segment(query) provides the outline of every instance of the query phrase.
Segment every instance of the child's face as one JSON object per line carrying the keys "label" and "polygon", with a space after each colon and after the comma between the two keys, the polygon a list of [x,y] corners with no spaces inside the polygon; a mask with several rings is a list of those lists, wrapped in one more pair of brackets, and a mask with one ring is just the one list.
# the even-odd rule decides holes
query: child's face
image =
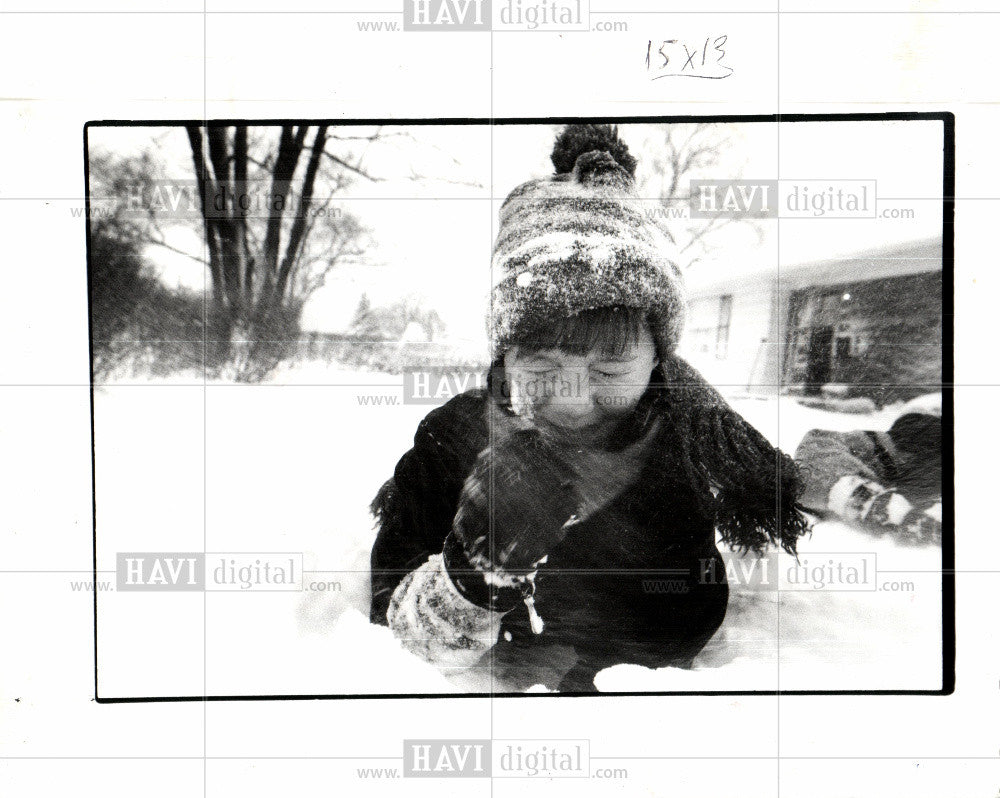
{"label": "child's face", "polygon": [[600,342],[587,353],[577,355],[554,349],[527,351],[515,346],[506,353],[504,364],[511,395],[512,408],[520,415],[571,429],[578,429],[626,414],[632,411],[648,387],[651,371],[657,363],[655,345],[650,331],[644,326],[638,340],[619,355],[609,356]]}

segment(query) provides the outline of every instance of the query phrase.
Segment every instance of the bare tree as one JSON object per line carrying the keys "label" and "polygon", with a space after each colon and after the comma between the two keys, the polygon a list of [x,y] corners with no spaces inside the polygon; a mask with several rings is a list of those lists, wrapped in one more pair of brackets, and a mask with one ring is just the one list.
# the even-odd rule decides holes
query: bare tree
{"label": "bare tree", "polygon": [[[329,126],[282,125],[276,144],[268,142],[267,136],[243,126],[189,125],[186,129],[196,174],[211,285],[212,320],[217,339],[216,359],[233,362],[238,377],[251,378],[268,369],[296,335],[302,306],[335,266],[360,258],[363,253],[363,226],[348,212],[330,207],[333,200],[357,176],[377,181],[362,165],[362,156],[327,151],[331,138]],[[378,132],[366,138],[369,142],[378,138]],[[312,235],[322,226],[323,236]]]}
{"label": "bare tree", "polygon": [[[405,139],[421,148],[427,147],[405,130],[335,128],[325,125],[284,125],[276,129],[211,125],[186,127],[198,184],[211,285],[211,303],[219,340],[218,359],[234,363],[238,377],[256,378],[280,357],[283,342],[296,333],[303,305],[337,267],[364,258],[366,230],[356,217],[333,203],[356,180],[379,182],[391,178],[370,172],[364,158],[371,147],[390,139]],[[441,176],[429,177],[412,170],[400,179],[417,181],[436,180],[465,185],[477,185]],[[266,206],[261,210],[259,201],[263,195]]]}
{"label": "bare tree", "polygon": [[698,178],[737,179],[742,174],[720,173],[723,156],[733,145],[731,127],[724,124],[700,123],[696,124],[671,124],[659,129],[663,132],[651,142],[650,172],[642,188],[642,197],[657,197],[665,210],[661,217],[682,258],[682,266],[689,267],[715,249],[719,232],[724,228],[737,224],[751,227],[759,238],[763,233],[750,213],[721,214],[703,219],[689,217],[684,211],[690,204],[692,199],[689,189],[690,180]]}

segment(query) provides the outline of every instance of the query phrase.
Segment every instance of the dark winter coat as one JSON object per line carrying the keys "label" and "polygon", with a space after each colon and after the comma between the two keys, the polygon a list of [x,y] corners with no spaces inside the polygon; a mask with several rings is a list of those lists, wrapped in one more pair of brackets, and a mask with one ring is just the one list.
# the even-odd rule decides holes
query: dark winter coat
{"label": "dark winter coat", "polygon": [[[710,495],[699,493],[669,457],[651,457],[637,480],[607,506],[573,528],[572,533],[551,552],[536,578],[535,605],[546,626],[541,636],[532,633],[526,608],[521,604],[502,617],[501,636],[515,646],[532,646],[541,641],[573,646],[581,660],[596,668],[626,662],[654,667],[688,664],[720,626],[727,610],[728,590],[718,549]],[[464,480],[472,470],[477,455],[488,445],[487,403],[492,401],[486,388],[465,393],[434,410],[417,426],[413,448],[404,454],[371,506],[380,524],[371,556],[372,582],[371,622],[384,624],[393,592],[404,577],[441,551],[452,524]],[[672,445],[664,430],[660,451]]]}

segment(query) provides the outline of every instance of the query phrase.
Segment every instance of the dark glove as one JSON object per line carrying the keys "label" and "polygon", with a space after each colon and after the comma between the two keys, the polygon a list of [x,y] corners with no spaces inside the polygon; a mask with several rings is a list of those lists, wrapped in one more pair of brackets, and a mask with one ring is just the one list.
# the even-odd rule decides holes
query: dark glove
{"label": "dark glove", "polygon": [[577,473],[564,457],[535,430],[520,430],[482,452],[463,488],[454,522],[444,546],[444,562],[453,583],[466,598],[476,604],[501,611],[507,611],[528,594],[528,577],[551,550],[563,540],[580,505],[576,487]]}

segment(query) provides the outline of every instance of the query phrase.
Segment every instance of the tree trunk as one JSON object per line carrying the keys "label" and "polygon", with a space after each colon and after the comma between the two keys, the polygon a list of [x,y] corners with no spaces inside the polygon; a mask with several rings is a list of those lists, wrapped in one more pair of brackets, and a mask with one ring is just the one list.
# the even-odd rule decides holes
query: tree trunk
{"label": "tree trunk", "polygon": [[200,206],[205,230],[206,247],[208,251],[210,272],[212,280],[212,296],[217,309],[222,310],[225,306],[222,271],[222,260],[209,205],[210,199],[215,193],[212,179],[208,172],[203,150],[203,141],[200,128],[194,125],[190,125],[186,128],[191,146],[199,197]]}
{"label": "tree trunk", "polygon": [[306,170],[300,207],[296,209],[295,220],[291,229],[285,255],[278,274],[273,302],[282,302],[290,273],[300,257],[305,232],[316,178],[327,135],[327,126],[319,126],[316,132],[309,161]]}

